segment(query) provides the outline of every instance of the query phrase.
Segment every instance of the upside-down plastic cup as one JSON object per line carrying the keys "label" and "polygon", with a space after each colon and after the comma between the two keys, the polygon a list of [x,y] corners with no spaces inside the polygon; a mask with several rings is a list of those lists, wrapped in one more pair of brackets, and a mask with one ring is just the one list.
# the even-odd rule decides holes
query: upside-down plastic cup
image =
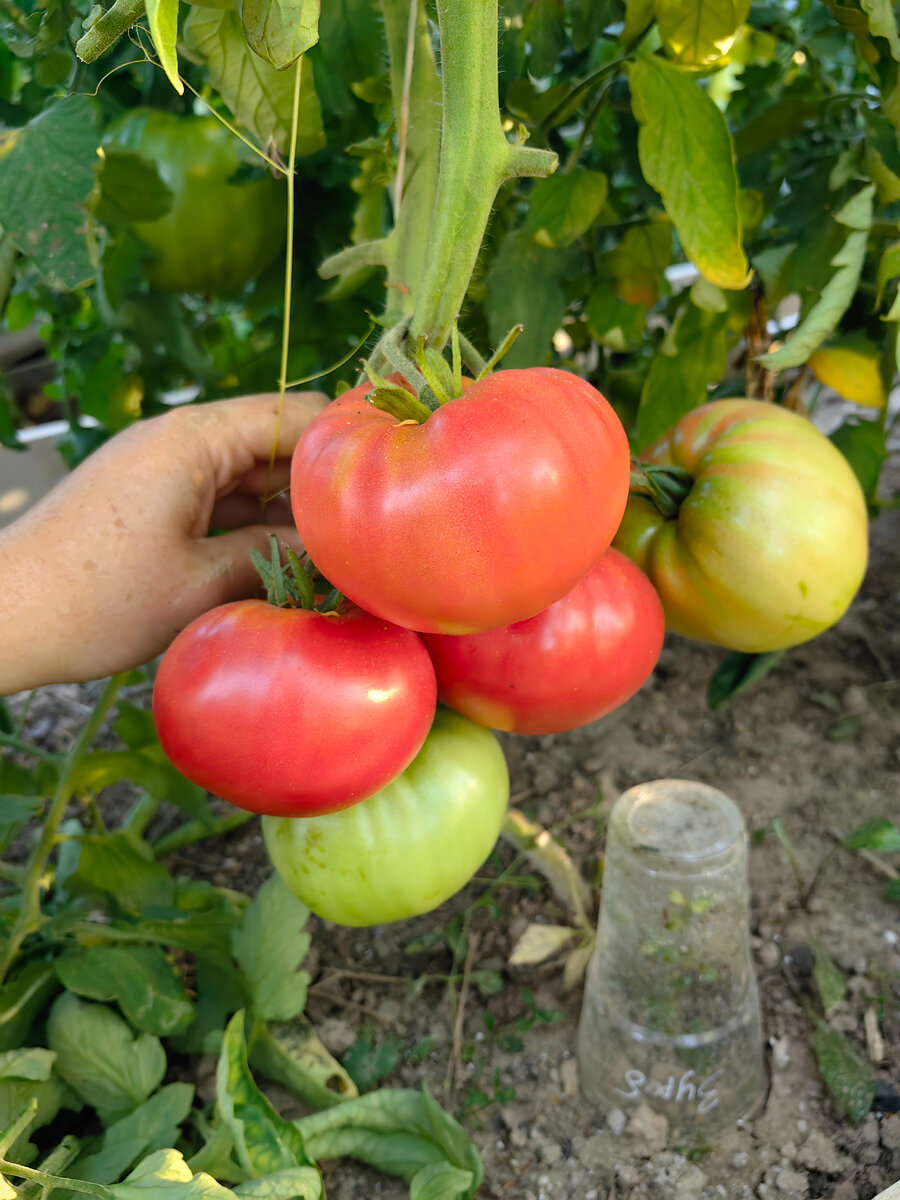
{"label": "upside-down plastic cup", "polygon": [[588,970],[578,1037],[579,1074],[585,1097],[607,1113],[615,1108],[626,1112],[643,1102],[669,1119],[670,1132],[684,1140],[700,1142],[758,1107],[766,1089],[758,992],[750,955],[746,828],[738,808],[726,795],[708,786],[688,781],[664,780],[633,787],[619,798],[610,817],[597,942]]}

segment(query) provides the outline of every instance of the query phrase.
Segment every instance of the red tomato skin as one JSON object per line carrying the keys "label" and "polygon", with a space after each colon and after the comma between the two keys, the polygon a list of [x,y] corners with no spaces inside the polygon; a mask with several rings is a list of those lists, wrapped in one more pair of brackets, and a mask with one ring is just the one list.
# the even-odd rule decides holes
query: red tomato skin
{"label": "red tomato skin", "polygon": [[553,368],[500,371],[470,386],[463,397],[444,404],[422,424],[402,423],[366,402],[368,384],[345,393],[314,420],[297,443],[292,470],[292,502],[296,525],[313,561],[330,582],[366,610],[402,626],[424,632],[462,634],[498,627],[532,616],[567,593],[609,546],[626,505],[630,466],[627,439],[619,419],[599,392],[578,377]]}
{"label": "red tomato skin", "polygon": [[493,728],[519,734],[545,734],[563,732],[602,717],[624,703],[644,684],[657,662],[664,638],[664,616],[661,601],[646,576],[621,553],[611,548],[567,595],[530,619],[500,629],[464,636],[422,635],[436,669],[440,700],[470,719]]}
{"label": "red tomato skin", "polygon": [[154,689],[153,712],[160,741],[169,759],[188,778],[239,807],[273,816],[314,816],[343,809],[374,794],[406,768],[421,748],[435,715],[436,696],[435,674],[420,638],[348,605],[336,614],[277,608],[258,599],[222,605],[197,619],[177,636],[161,662]]}

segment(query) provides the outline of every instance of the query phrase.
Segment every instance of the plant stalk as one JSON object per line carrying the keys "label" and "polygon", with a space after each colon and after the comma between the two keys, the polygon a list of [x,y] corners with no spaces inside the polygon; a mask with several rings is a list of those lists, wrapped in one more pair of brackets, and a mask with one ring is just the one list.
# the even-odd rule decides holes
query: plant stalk
{"label": "plant stalk", "polygon": [[5,978],[24,940],[41,926],[41,889],[45,871],[56,842],[58,828],[74,791],[78,767],[97,734],[104,719],[115,703],[118,693],[125,681],[127,672],[110,677],[98,699],[91,715],[62,763],[56,788],[43,824],[40,837],[33,849],[26,864],[22,906],[11,931],[0,961],[0,985]]}
{"label": "plant stalk", "polygon": [[418,291],[411,328],[412,341],[425,334],[431,347],[440,350],[450,335],[453,321],[461,309],[478,256],[498,189],[506,181],[520,176],[545,177],[557,168],[557,156],[551,151],[530,148],[507,141],[501,122],[498,91],[498,0],[437,0],[441,34],[443,118],[437,200],[424,272]]}
{"label": "plant stalk", "polygon": [[79,40],[75,47],[76,54],[81,61],[92,64],[144,15],[145,8],[144,0],[115,0],[115,2]]}

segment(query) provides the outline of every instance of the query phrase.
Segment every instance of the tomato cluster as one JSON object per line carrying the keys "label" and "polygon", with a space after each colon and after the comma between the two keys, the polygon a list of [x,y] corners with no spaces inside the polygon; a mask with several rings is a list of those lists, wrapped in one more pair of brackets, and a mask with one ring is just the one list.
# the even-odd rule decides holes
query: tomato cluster
{"label": "tomato cluster", "polygon": [[692,412],[645,457],[674,468],[685,494],[667,517],[643,496],[628,497],[631,465],[627,438],[611,407],[591,385],[561,370],[496,371],[428,407],[401,380],[357,387],[333,402],[311,423],[294,452],[291,494],[295,523],[312,560],[338,593],[316,609],[313,582],[272,604],[251,600],[224,606],[199,618],[176,638],[159,668],[153,709],[164,750],[186,775],[234,803],[263,814],[266,845],[275,867],[295,893],[317,914],[344,925],[375,924],[429,911],[462,886],[488,854],[501,829],[510,790],[504,757],[491,729],[523,734],[556,733],[592,721],[624,703],[646,681],[659,656],[666,624],[675,631],[738,648],[769,651],[810,637],[841,615],[859,584],[865,564],[866,520],[861,490],[841,455],[809,423],[784,410],[750,401],[719,401]]}

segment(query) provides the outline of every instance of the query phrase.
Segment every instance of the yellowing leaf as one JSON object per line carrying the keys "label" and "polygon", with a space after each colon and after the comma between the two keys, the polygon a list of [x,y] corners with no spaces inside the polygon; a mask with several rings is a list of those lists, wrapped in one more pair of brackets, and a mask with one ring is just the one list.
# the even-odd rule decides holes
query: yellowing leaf
{"label": "yellowing leaf", "polygon": [[750,0],[656,0],[655,10],[661,39],[666,52],[682,65],[698,67],[713,63],[728,53],[734,43],[737,32],[749,14]]}
{"label": "yellowing leaf", "polygon": [[576,931],[572,927],[536,923],[528,926],[518,941],[509,958],[510,965],[515,966],[541,964],[557,953],[576,936]]}
{"label": "yellowing leaf", "polygon": [[863,406],[880,409],[884,407],[887,399],[879,365],[877,348],[870,342],[860,342],[850,346],[836,345],[817,349],[809,358],[808,364],[822,383],[832,388],[847,400]]}
{"label": "yellowing leaf", "polygon": [[168,78],[178,94],[183,94],[184,87],[179,76],[176,47],[179,0],[146,0],[146,11],[152,39],[161,63]]}

